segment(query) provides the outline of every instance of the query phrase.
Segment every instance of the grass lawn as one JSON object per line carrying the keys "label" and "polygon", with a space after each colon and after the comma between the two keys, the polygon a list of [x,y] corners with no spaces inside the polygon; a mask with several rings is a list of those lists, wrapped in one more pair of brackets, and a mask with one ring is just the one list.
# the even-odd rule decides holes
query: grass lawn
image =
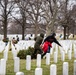
{"label": "grass lawn", "polygon": [[[37,60],[33,59],[31,64],[32,66],[31,65],[31,70],[29,71],[27,71],[25,65],[26,67],[26,61],[21,59],[20,62],[20,70],[22,73],[23,71],[25,75],[35,75],[34,71],[35,72],[36,65],[36,61]],[[6,75],[14,75],[17,73],[14,73],[14,63],[12,53],[10,50],[8,53],[8,59],[6,65]],[[53,55],[51,55],[51,58],[50,65],[46,65],[46,61],[44,57],[44,59],[42,59],[42,63],[41,67],[43,68],[43,75],[50,75],[50,66],[51,64],[55,64],[53,59]],[[74,59],[75,61],[74,54],[72,51],[72,58],[73,59],[69,60],[67,54],[65,56],[65,62],[68,62],[69,66],[69,75],[73,75],[73,71],[74,65],[73,67],[74,63]],[[63,65],[63,61],[61,61],[61,56],[62,55],[58,54],[58,62],[56,63],[57,67],[57,75],[63,75],[62,72]],[[3,58],[3,53],[0,53],[0,59]]]}

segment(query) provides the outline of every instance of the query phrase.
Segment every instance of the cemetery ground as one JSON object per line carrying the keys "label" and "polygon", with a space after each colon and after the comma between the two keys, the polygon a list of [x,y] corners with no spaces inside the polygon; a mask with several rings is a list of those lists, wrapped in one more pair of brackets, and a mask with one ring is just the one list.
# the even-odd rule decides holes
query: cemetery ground
{"label": "cemetery ground", "polygon": [[[63,62],[67,62],[68,62],[69,68],[68,66],[69,70],[69,75],[73,75],[74,71],[73,73],[74,69],[74,60],[75,60],[74,56],[74,52],[72,52],[72,59],[70,60],[69,61],[67,53],[65,56],[65,60],[63,61],[61,59],[61,55],[59,52],[58,57],[58,62],[56,63],[54,63],[54,58],[53,54],[51,55],[50,65],[48,65],[46,65],[46,60],[44,57],[41,61],[41,67],[43,70],[43,75],[50,75],[50,66],[51,65],[54,64],[56,64],[57,68],[57,75],[62,75],[63,73],[62,74],[63,68]],[[26,67],[26,60],[24,59],[20,59],[20,71],[25,73],[23,74],[26,75],[35,75],[35,68],[37,67],[36,64],[36,59],[32,59],[31,62],[31,70],[29,71],[27,71],[25,65]],[[8,51],[8,59],[6,63],[6,75],[15,75],[16,73],[14,71],[14,63],[13,56],[11,51]],[[0,60],[3,56],[3,53],[4,52],[0,53]]]}

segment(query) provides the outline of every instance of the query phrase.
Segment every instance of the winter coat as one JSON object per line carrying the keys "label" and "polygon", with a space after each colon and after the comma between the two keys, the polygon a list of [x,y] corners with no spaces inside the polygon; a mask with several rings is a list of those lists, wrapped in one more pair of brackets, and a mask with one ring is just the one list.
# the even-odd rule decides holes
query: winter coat
{"label": "winter coat", "polygon": [[52,44],[50,42],[46,41],[47,42],[44,42],[42,46],[42,50],[45,52],[47,52],[48,48],[48,46],[52,47]]}
{"label": "winter coat", "polygon": [[48,41],[49,42],[52,44],[54,42],[60,46],[61,46],[61,45],[53,35],[51,35],[47,37],[44,39],[44,42]]}
{"label": "winter coat", "polygon": [[39,36],[37,36],[35,40],[35,43],[34,48],[36,49],[40,49],[40,46],[43,40],[43,37]]}

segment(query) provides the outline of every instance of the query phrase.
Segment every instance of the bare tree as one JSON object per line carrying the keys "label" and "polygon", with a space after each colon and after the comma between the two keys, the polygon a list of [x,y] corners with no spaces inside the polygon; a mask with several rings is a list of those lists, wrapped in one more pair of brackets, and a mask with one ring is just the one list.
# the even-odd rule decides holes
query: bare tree
{"label": "bare tree", "polygon": [[43,9],[44,11],[44,18],[46,19],[45,24],[46,22],[46,36],[50,35],[52,32],[55,32],[54,27],[55,23],[57,18],[58,10],[57,0],[44,0],[43,4],[44,3]]}
{"label": "bare tree", "polygon": [[[69,26],[69,32],[73,34],[73,39],[74,37],[74,36],[76,33],[75,31],[76,27],[76,11],[75,13],[76,9],[76,5],[73,5],[72,9],[70,10],[69,11],[70,18],[69,16],[68,21],[69,19],[68,26],[69,24],[68,28]],[[69,34],[69,33],[68,32],[68,34]]]}
{"label": "bare tree", "polygon": [[7,30],[8,22],[10,17],[10,13],[11,13],[14,7],[14,2],[11,0],[12,1],[8,0],[0,0],[0,12],[1,10],[0,14],[0,18],[2,22],[3,30],[4,34],[4,38],[8,37],[7,36]]}
{"label": "bare tree", "polygon": [[[22,30],[22,40],[24,40],[25,29],[26,30],[26,24],[28,24],[26,22],[27,21],[27,17],[28,17],[27,11],[29,8],[28,8],[29,1],[28,0],[18,0],[16,1],[16,8],[19,10],[17,11],[18,13],[15,14],[18,14],[19,16],[18,18],[15,16],[12,15],[13,18],[16,20],[16,21],[21,26],[21,30]],[[19,14],[18,13],[19,13]]]}
{"label": "bare tree", "polygon": [[[64,39],[66,39],[66,32],[68,25],[68,21],[70,20],[68,20],[70,16],[68,14],[68,7],[67,9],[69,0],[65,0],[64,4],[65,2],[64,7],[64,19],[62,25],[64,28]],[[68,36],[68,35],[67,34],[67,36]]]}
{"label": "bare tree", "polygon": [[64,30],[64,39],[66,39],[66,34],[68,39],[69,34],[69,30],[72,28],[70,26],[73,21],[72,16],[71,10],[69,10],[70,6],[68,9],[69,1],[71,0],[65,0],[63,1],[59,1],[61,2],[60,9],[60,14],[63,16],[59,16],[60,24],[63,26]]}
{"label": "bare tree", "polygon": [[[28,18],[31,24],[33,24],[35,29],[35,35],[36,37],[39,31],[39,29],[41,29],[43,28],[40,28],[39,24],[40,25],[41,22],[42,24],[43,15],[42,17],[43,11],[41,7],[42,7],[42,0],[31,0],[33,1],[30,0],[29,5],[30,9],[28,10],[29,18]],[[45,31],[45,30],[44,29],[44,31]]]}

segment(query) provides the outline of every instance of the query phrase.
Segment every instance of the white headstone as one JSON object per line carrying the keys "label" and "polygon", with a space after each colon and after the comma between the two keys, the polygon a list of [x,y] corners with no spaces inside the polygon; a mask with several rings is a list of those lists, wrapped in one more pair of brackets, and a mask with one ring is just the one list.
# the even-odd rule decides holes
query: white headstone
{"label": "white headstone", "polygon": [[19,72],[20,65],[20,61],[19,57],[15,57],[14,60],[14,72]]}
{"label": "white headstone", "polygon": [[57,52],[54,52],[54,63],[57,63]]}
{"label": "white headstone", "polygon": [[46,65],[49,65],[50,63],[50,53],[47,53],[46,56]]}
{"label": "white headstone", "polygon": [[35,75],[42,75],[42,68],[36,68],[35,71]]}
{"label": "white headstone", "polygon": [[69,72],[68,67],[68,62],[64,62],[63,65],[63,75],[68,75],[68,70]]}
{"label": "white headstone", "polygon": [[70,61],[71,59],[71,50],[68,51],[68,57]]}
{"label": "white headstone", "polygon": [[4,53],[4,58],[7,62],[8,56],[8,51],[5,50]]}
{"label": "white headstone", "polygon": [[16,75],[24,75],[24,73],[22,72],[17,72]]}
{"label": "white headstone", "polygon": [[13,55],[13,60],[16,56],[17,58],[17,50],[14,50],[12,51]]}
{"label": "white headstone", "polygon": [[76,48],[74,51],[74,58],[76,58]]}
{"label": "white headstone", "polygon": [[1,72],[1,59],[0,61],[0,74]]}
{"label": "white headstone", "polygon": [[55,64],[52,64],[50,67],[50,75],[57,75],[57,69]]}
{"label": "white headstone", "polygon": [[71,51],[72,53],[72,42],[71,40],[70,48],[69,48]]}
{"label": "white headstone", "polygon": [[26,70],[31,70],[31,57],[32,56],[28,55],[26,57]]}
{"label": "white headstone", "polygon": [[50,48],[51,56],[53,53],[53,48]]}
{"label": "white headstone", "polygon": [[57,53],[58,56],[58,47],[57,43],[55,49]]}
{"label": "white headstone", "polygon": [[61,60],[64,61],[65,59],[65,52],[63,50],[61,53]]}
{"label": "white headstone", "polygon": [[6,73],[6,60],[5,59],[1,59],[0,64],[0,75],[5,75]]}
{"label": "white headstone", "polygon": [[37,67],[41,67],[41,55],[39,54],[37,54]]}
{"label": "white headstone", "polygon": [[74,60],[74,75],[76,75],[76,60]]}

